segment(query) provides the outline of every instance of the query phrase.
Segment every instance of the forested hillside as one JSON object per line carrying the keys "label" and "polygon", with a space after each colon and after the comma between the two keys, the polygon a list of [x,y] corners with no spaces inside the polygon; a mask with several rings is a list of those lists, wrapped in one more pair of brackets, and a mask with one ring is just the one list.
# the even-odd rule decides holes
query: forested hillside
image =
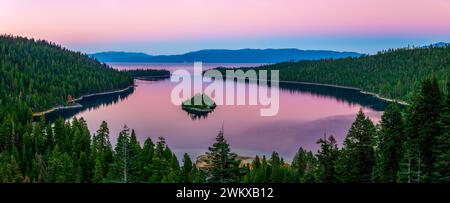
{"label": "forested hillside", "polygon": [[369,55],[356,58],[309,60],[294,62],[287,62],[257,67],[261,69],[271,70],[275,69],[280,70],[280,80],[291,81],[321,83],[346,86],[350,86],[360,88],[366,91],[376,93],[384,97],[402,100],[405,100],[418,82],[433,75],[437,77],[440,86],[445,88],[445,82],[450,78],[450,46],[431,46],[416,48],[405,48],[383,51],[375,55]]}
{"label": "forested hillside", "polygon": [[287,164],[278,153],[273,152],[271,157],[256,157],[251,164],[241,164],[227,142],[223,130],[219,132],[213,145],[208,148],[206,166],[198,168],[187,154],[183,155],[182,164],[161,136],[155,144],[149,137],[141,146],[134,131],[125,126],[118,136],[116,145],[112,147],[108,124],[103,121],[96,133],[89,132],[86,121],[82,118],[65,121],[61,118],[54,123],[48,123],[43,120],[32,125],[29,122],[21,127],[20,123],[14,123],[8,118],[0,123],[0,183],[57,182],[105,183],[109,182],[134,183],[138,182],[163,183],[202,183],[206,182],[219,183],[334,183],[338,182],[351,183],[450,183],[450,110],[450,96],[438,87],[435,79],[424,81],[416,91],[411,103],[403,112],[397,103],[392,103],[385,111],[379,124],[375,125],[361,110],[348,132],[342,148],[338,148],[336,140],[330,135],[318,140],[320,148],[316,153],[300,148],[291,163]]}
{"label": "forested hillside", "polygon": [[[82,54],[70,51],[44,41],[36,41],[18,37],[0,36],[0,183],[59,182],[101,183],[108,182],[192,182],[196,183],[209,182],[229,183],[235,182],[264,183],[295,182],[338,182],[365,183],[384,182],[415,183],[450,182],[450,116],[449,47],[431,47],[411,49],[390,50],[373,56],[335,60],[307,61],[295,63],[285,63],[262,67],[270,69],[281,69],[281,80],[305,81],[354,86],[393,97],[404,98],[411,91],[409,104],[404,110],[394,102],[385,110],[380,122],[376,125],[360,110],[346,136],[342,148],[338,148],[337,142],[331,135],[318,140],[321,149],[315,153],[300,148],[292,163],[288,164],[275,151],[269,159],[256,157],[253,163],[241,167],[224,136],[223,130],[219,133],[214,144],[208,148],[209,167],[205,169],[197,168],[188,155],[183,156],[182,166],[162,137],[155,144],[149,137],[141,146],[134,131],[125,126],[118,136],[115,147],[111,144],[108,124],[103,122],[96,133],[90,132],[83,118],[66,121],[61,118],[53,123],[45,121],[44,117],[38,122],[33,122],[31,108],[35,111],[66,103],[68,95],[75,97],[85,94],[125,87],[132,83],[132,76],[146,76],[167,73],[163,71],[133,71],[125,73],[114,70]],[[422,79],[433,75],[431,79]],[[417,86],[415,81],[422,81]]]}
{"label": "forested hillside", "polygon": [[19,105],[31,107],[33,111],[40,111],[58,105],[64,105],[68,96],[70,95],[75,98],[85,94],[93,93],[123,88],[132,84],[133,80],[129,75],[121,73],[81,53],[68,50],[58,45],[49,42],[5,35],[0,35],[0,112],[5,111],[5,107],[11,109],[13,105]]}

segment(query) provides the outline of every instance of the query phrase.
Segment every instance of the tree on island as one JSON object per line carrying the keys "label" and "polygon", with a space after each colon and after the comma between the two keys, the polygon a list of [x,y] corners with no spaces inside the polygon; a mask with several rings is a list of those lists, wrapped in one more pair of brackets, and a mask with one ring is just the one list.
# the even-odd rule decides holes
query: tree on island
{"label": "tree on island", "polygon": [[209,148],[209,152],[206,152],[209,158],[207,162],[212,166],[208,169],[209,175],[207,179],[208,182],[221,183],[229,183],[238,182],[240,174],[239,163],[236,159],[237,155],[234,153],[230,152],[230,147],[224,137],[224,133],[223,128],[219,133],[216,138],[216,142]]}

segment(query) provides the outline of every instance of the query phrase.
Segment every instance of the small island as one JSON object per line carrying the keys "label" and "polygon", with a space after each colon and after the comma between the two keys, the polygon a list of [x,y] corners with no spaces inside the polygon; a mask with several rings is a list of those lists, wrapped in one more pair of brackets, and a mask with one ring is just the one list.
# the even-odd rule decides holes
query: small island
{"label": "small island", "polygon": [[[182,109],[190,114],[196,115],[197,116],[201,116],[206,115],[211,112],[216,108],[216,104],[210,97],[205,94],[201,93],[197,93],[197,94],[192,97],[192,98],[187,100],[182,103]],[[196,100],[201,102],[201,104],[195,104]]]}
{"label": "small island", "polygon": [[162,69],[135,69],[131,70],[122,70],[131,77],[135,79],[143,80],[147,80],[152,81],[161,80],[169,78],[171,74],[170,71]]}

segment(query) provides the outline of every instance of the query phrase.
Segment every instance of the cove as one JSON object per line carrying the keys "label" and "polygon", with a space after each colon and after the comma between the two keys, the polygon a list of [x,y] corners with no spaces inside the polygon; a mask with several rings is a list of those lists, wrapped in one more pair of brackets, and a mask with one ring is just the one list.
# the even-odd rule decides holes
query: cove
{"label": "cove", "polygon": [[[67,119],[83,117],[87,120],[89,129],[93,132],[97,130],[103,120],[108,122],[110,129],[110,139],[114,147],[117,136],[125,123],[130,128],[135,129],[141,145],[148,136],[155,142],[159,136],[165,137],[170,148],[180,157],[186,152],[194,158],[204,153],[213,142],[215,137],[223,125],[226,138],[232,146],[232,150],[242,156],[264,155],[268,156],[274,151],[279,152],[288,162],[300,147],[309,150],[316,151],[319,147],[315,142],[325,134],[334,135],[340,147],[360,107],[375,123],[379,121],[381,115],[388,102],[362,93],[357,90],[308,84],[279,83],[279,112],[276,116],[268,117],[260,117],[261,106],[251,105],[217,106],[214,111],[202,117],[193,117],[171,102],[170,94],[176,84],[167,80],[135,80],[136,87],[127,92],[114,95],[107,95],[80,101],[84,108],[70,111],[55,112],[52,117],[62,116]],[[193,63],[167,64],[118,63],[109,64],[118,69],[128,69],[145,68],[174,70],[182,68],[192,72]],[[259,64],[204,64],[204,68],[214,68],[220,66],[231,67],[255,66]]]}

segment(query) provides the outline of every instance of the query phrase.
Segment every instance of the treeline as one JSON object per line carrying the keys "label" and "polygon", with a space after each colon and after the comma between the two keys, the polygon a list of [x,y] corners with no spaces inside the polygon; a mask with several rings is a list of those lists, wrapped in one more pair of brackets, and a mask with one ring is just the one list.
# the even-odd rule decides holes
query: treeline
{"label": "treeline", "polygon": [[135,78],[147,78],[158,77],[162,77],[166,78],[170,77],[170,71],[166,70],[150,69],[136,69],[132,70],[123,70],[121,71],[127,73],[130,77]]}
{"label": "treeline", "polygon": [[[416,48],[409,48],[391,49],[377,53],[376,55],[369,55],[358,57],[351,57],[340,59],[307,60],[296,62],[286,62],[269,65],[259,66],[254,68],[264,70],[280,70],[280,80],[287,81],[307,82],[328,84],[354,87],[359,88],[365,91],[376,93],[384,97],[400,100],[406,100],[416,84],[425,79],[435,75],[441,88],[446,88],[445,84],[450,76],[450,45],[442,47],[436,46],[432,46]],[[221,71],[227,70],[222,68]]]}
{"label": "treeline", "polygon": [[345,139],[343,148],[338,148],[333,136],[325,136],[317,142],[321,147],[317,154],[300,148],[291,164],[287,164],[275,151],[270,158],[256,157],[252,164],[241,166],[224,137],[223,130],[219,133],[214,144],[208,150],[207,168],[197,168],[189,156],[185,153],[181,165],[162,137],[155,143],[148,137],[142,145],[138,142],[134,131],[125,126],[119,134],[116,146],[112,146],[109,137],[110,133],[106,122],[102,122],[97,132],[91,135],[84,119],[73,119],[70,123],[59,118],[54,124],[43,121],[33,124],[31,120],[13,120],[9,117],[1,121],[0,130],[0,182],[75,182],[90,183],[119,182],[153,182],[157,183],[186,182],[200,183],[205,182],[238,182],[261,183],[296,182],[354,182],[361,183],[384,182],[416,183],[443,182],[450,182],[450,95],[441,90],[436,79],[431,79],[423,82],[413,95],[412,103],[403,112],[395,102],[386,109],[379,124],[375,125],[360,110]]}
{"label": "treeline", "polygon": [[129,75],[124,74],[81,53],[68,50],[56,44],[41,40],[37,40],[7,35],[0,35],[0,118],[5,116],[8,113],[12,113],[11,108],[30,108],[34,111],[41,111],[56,106],[66,104],[68,95],[74,98],[87,94],[113,90],[123,88],[132,84],[133,80]]}

